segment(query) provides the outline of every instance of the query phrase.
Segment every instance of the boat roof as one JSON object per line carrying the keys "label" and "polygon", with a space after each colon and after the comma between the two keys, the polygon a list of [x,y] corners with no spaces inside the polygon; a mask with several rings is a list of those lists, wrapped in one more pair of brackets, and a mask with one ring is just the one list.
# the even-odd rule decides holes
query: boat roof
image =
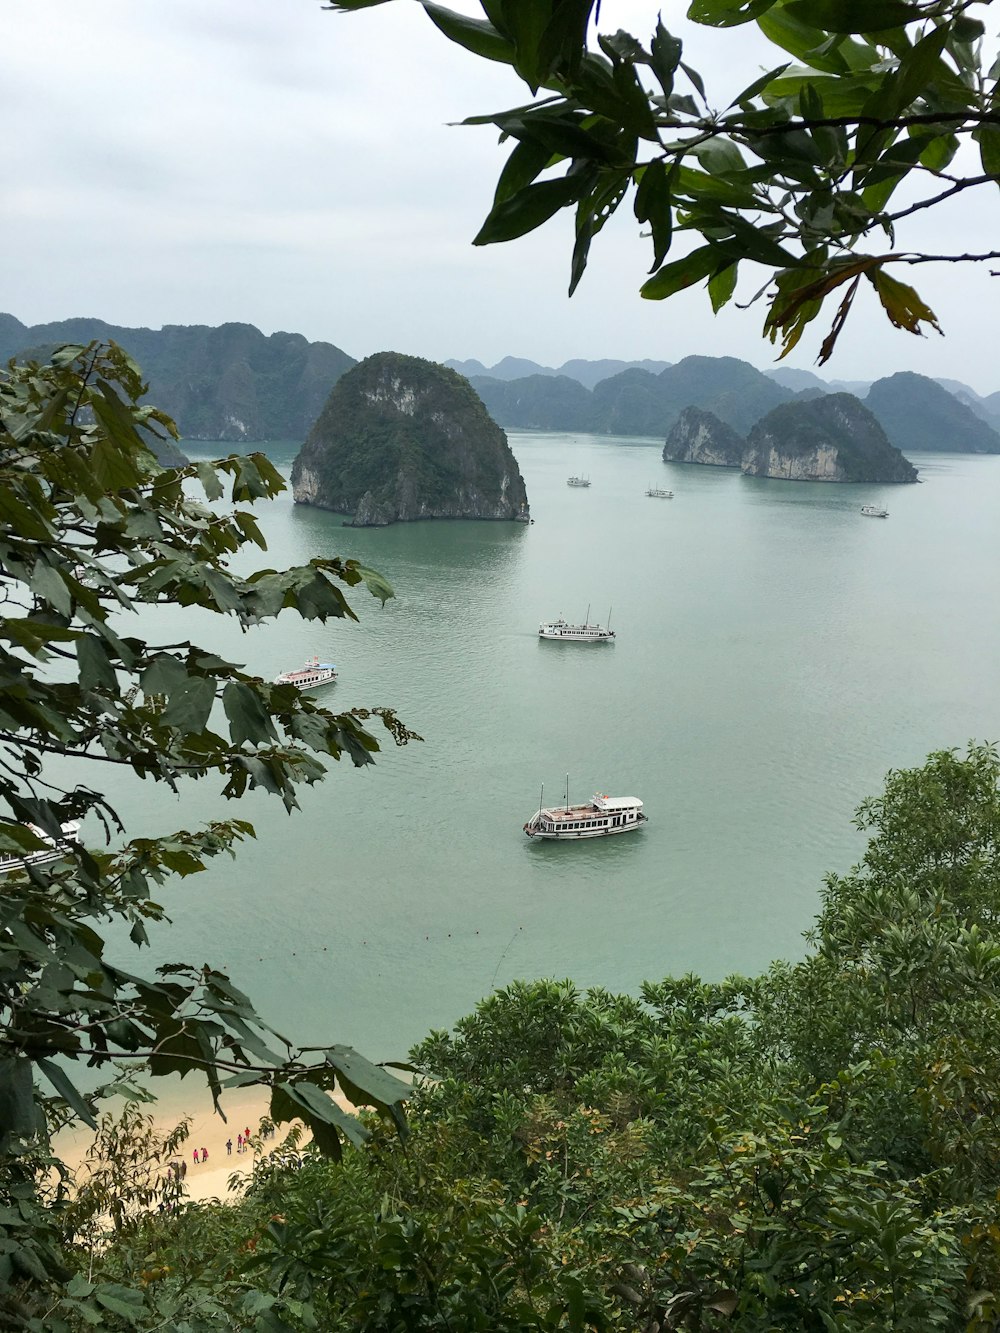
{"label": "boat roof", "polygon": [[554,820],[580,819],[592,816],[596,811],[601,813],[637,809],[642,809],[643,803],[639,798],[630,796],[622,797],[612,797],[596,793],[590,803],[583,805],[576,805],[545,808],[540,813]]}

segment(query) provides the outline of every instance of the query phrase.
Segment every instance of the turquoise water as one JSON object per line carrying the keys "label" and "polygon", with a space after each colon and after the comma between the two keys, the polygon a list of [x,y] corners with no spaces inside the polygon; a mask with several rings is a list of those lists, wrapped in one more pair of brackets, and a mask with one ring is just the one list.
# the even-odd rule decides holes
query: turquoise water
{"label": "turquoise water", "polygon": [[[662,464],[659,441],[511,432],[536,523],[433,522],[362,531],[282,497],[264,518],[271,567],[333,552],[357,557],[387,575],[398,596],[383,609],[363,592],[352,598],[361,623],[308,624],[289,617],[249,635],[188,614],[183,630],[271,676],[317,653],[342,673],[325,697],[333,707],[390,704],[424,739],[359,772],[340,764],[292,817],[266,797],[245,803],[260,835],[236,859],[163,891],[175,925],[154,935],[155,959],[208,960],[227,968],[274,1024],[301,1042],[348,1041],[377,1059],[398,1057],[431,1028],[451,1025],[492,988],[520,977],[571,976],[579,983],[633,991],[642,980],[692,970],[712,979],[801,954],[824,873],[848,869],[863,848],[850,816],[890,768],[918,764],[929,750],[1000,737],[1000,638],[996,610],[1000,458],[916,455],[924,485],[846,487],[749,479],[733,472]],[[565,846],[531,842],[520,831],[545,786],[547,803],[560,800],[567,772],[572,800],[600,791],[642,797],[650,823],[634,835]],[[132,784],[121,800],[136,832],[245,810],[200,792],[196,800]],[[618,643],[592,646],[538,641],[538,622],[559,615],[582,620],[589,607],[592,619],[613,621]],[[885,503],[888,522],[860,517],[864,502]],[[646,498],[649,485],[669,486],[674,500]],[[590,489],[567,488],[569,473],[590,475]],[[229,446],[196,446],[201,457]]]}

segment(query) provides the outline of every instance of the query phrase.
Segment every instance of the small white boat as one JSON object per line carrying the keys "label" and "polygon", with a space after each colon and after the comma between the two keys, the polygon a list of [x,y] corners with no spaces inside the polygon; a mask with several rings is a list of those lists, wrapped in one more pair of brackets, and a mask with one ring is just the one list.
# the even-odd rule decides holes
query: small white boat
{"label": "small white boat", "polygon": [[566,803],[558,808],[543,808],[544,786],[540,800],[539,810],[522,826],[527,837],[554,840],[572,840],[607,836],[636,830],[649,820],[643,812],[643,802],[634,796],[616,797],[597,792],[587,805],[570,805],[568,799],[568,776]]}
{"label": "small white boat", "polygon": [[880,518],[887,518],[889,515],[888,510],[876,504],[866,504],[861,507],[860,513],[864,516]]}
{"label": "small white boat", "polygon": [[570,476],[567,480],[567,485],[573,487],[590,487],[591,483],[590,479],[582,476]]}
{"label": "small white boat", "polygon": [[[64,845],[58,842],[34,824],[25,825],[46,845],[38,850],[22,854],[11,852],[0,852],[0,876],[30,866],[39,866],[58,860],[67,854]],[[60,825],[64,841],[69,842],[77,842],[80,826],[79,821],[70,821]]]}
{"label": "small white boat", "polygon": [[335,665],[321,662],[315,655],[300,668],[284,672],[275,677],[273,683],[279,685],[291,684],[301,689],[314,688],[335,681],[338,675]]}
{"label": "small white boat", "polygon": [[656,487],[649,487],[645,493],[647,497],[660,498],[673,498],[673,492],[667,489]]}
{"label": "small white boat", "polygon": [[586,620],[583,624],[570,624],[562,618],[540,624],[538,632],[540,638],[545,639],[578,642],[615,642],[615,633],[610,627],[610,608],[608,626],[589,622],[589,605]]}

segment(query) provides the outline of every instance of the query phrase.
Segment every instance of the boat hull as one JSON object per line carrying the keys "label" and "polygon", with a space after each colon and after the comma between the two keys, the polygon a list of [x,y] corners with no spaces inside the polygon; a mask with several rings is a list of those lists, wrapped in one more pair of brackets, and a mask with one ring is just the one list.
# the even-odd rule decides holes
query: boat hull
{"label": "boat hull", "polygon": [[615,642],[615,632],[607,631],[563,631],[544,629],[539,629],[539,638],[549,640],[592,643]]}
{"label": "boat hull", "polygon": [[570,831],[557,829],[553,831],[544,830],[530,821],[524,825],[524,832],[530,838],[559,841],[574,841],[586,838],[606,837],[636,831],[649,821],[647,816],[641,814],[635,822],[616,827],[604,827],[587,830]]}

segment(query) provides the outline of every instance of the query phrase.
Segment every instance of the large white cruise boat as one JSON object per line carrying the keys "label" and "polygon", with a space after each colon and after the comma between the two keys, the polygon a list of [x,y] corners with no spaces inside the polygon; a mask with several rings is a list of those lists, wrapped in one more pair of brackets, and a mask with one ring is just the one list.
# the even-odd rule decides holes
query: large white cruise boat
{"label": "large white cruise boat", "polygon": [[614,797],[598,792],[587,805],[565,805],[555,808],[544,808],[541,804],[537,812],[522,827],[528,837],[555,840],[573,840],[607,836],[635,830],[648,820],[642,809],[644,803],[636,797]]}
{"label": "large white cruise boat", "polygon": [[337,680],[337,671],[335,665],[327,663],[321,663],[318,656],[314,656],[300,668],[284,672],[275,677],[273,683],[279,685],[290,684],[302,689],[313,688]]}
{"label": "large white cruise boat", "polygon": [[583,488],[590,487],[591,483],[590,479],[586,477],[573,475],[567,479],[567,485],[573,487],[581,487]]}
{"label": "large white cruise boat", "polygon": [[595,642],[615,642],[615,633],[610,627],[610,613],[607,627],[589,621],[590,606],[588,606],[586,621],[581,624],[570,624],[562,618],[540,624],[538,632],[540,638],[544,639],[594,643]]}
{"label": "large white cruise boat", "polygon": [[883,518],[889,517],[888,510],[883,507],[876,504],[866,504],[861,507],[860,513],[864,516]]}

